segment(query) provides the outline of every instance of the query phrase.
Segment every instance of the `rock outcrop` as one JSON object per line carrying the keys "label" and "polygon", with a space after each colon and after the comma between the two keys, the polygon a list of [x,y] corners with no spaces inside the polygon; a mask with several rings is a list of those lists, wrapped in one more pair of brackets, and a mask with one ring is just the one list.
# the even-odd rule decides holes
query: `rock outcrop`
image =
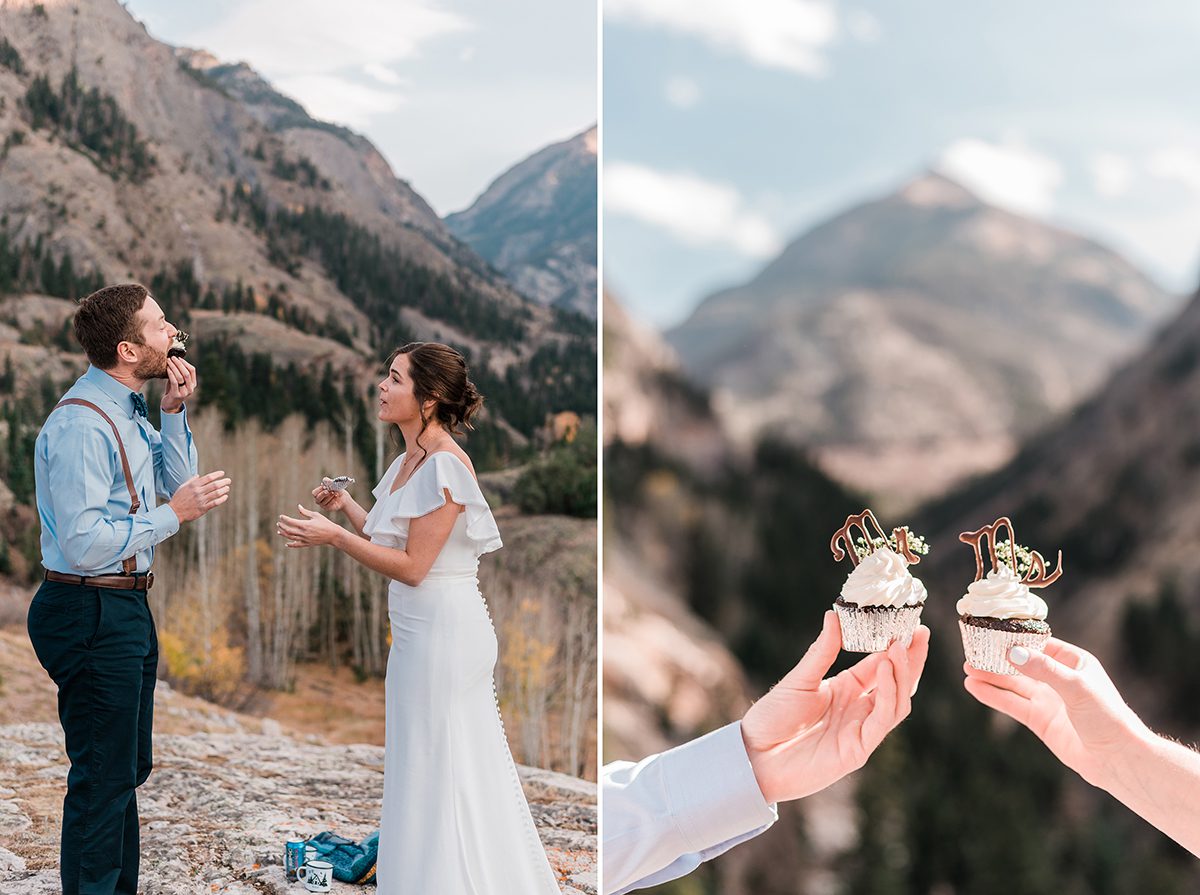
{"label": "rock outcrop", "polygon": [[[358,839],[378,827],[382,789],[383,749],[373,745],[327,746],[316,737],[290,734],[275,721],[236,714],[179,693],[160,680],[156,696],[155,772],[138,793],[142,837],[141,890],[145,895],[195,895],[199,893],[284,893],[298,890],[286,881],[281,867],[285,840],[329,830]],[[60,891],[57,866],[61,808],[68,767],[59,726],[43,719],[0,726],[0,890],[5,895],[49,895]],[[594,895],[597,891],[596,784],[544,770],[520,767],[521,778],[540,836],[565,894]],[[5,636],[0,644],[0,661],[6,672],[0,705],[15,709],[8,716],[43,718],[54,709],[48,686],[35,706],[7,682],[15,637]],[[335,891],[358,891],[357,887],[337,885]]]}

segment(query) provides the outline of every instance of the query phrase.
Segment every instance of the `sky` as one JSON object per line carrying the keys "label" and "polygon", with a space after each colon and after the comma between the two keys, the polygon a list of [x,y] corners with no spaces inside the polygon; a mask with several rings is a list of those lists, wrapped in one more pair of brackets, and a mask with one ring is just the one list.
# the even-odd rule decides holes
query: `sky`
{"label": "sky", "polygon": [[246,61],[283,93],[299,101],[314,117],[343,124],[367,136],[387,158],[398,177],[408,181],[442,215],[465,208],[501,173],[544,146],[570,138],[597,121],[597,16],[595,0],[341,0],[216,0],[191,5],[173,0],[126,0],[125,7],[157,38],[173,45],[206,49],[225,62]]}
{"label": "sky", "polygon": [[1191,0],[1144,0],[1138,3],[930,0],[841,2],[837,0],[606,0],[604,7],[604,272],[606,286],[641,320],[663,329],[682,321],[704,297],[721,288],[744,283],[805,230],[852,205],[885,195],[928,169],[942,170],[989,201],[1087,235],[1118,251],[1167,289],[1190,293],[1200,282],[1200,122],[1196,102],[1200,73],[1200,5]]}

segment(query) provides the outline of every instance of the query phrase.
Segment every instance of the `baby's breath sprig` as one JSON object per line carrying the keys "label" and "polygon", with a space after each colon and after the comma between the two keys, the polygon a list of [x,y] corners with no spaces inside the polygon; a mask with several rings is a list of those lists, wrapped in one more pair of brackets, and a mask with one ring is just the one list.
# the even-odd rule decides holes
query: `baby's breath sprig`
{"label": "baby's breath sprig", "polygon": [[[1018,543],[1015,546],[1017,567],[1014,572],[1018,578],[1023,578],[1032,566],[1032,550]],[[995,544],[997,560],[1007,567],[1011,567],[1012,555],[1012,548],[1010,540],[1006,539]]]}
{"label": "baby's breath sprig", "polygon": [[[854,547],[857,556],[860,561],[875,550],[886,545],[894,551],[899,552],[899,545],[894,531],[886,540],[878,537],[874,538],[869,546],[862,536],[857,538]],[[923,536],[915,534],[906,526],[902,526],[907,538],[908,549],[917,556],[924,556],[928,554],[930,549]]]}
{"label": "baby's breath sprig", "polygon": [[[907,543],[910,551],[919,556],[924,556],[928,555],[930,548],[923,536],[914,533],[906,526],[901,526],[906,535]],[[895,543],[895,535],[893,534],[892,539],[893,547],[899,547]]]}

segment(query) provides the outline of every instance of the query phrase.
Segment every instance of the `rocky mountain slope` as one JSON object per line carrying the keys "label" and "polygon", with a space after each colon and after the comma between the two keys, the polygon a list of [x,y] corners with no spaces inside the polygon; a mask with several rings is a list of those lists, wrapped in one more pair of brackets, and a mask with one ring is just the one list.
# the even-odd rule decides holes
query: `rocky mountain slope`
{"label": "rocky mountain slope", "polygon": [[[1132,708],[1155,729],[1184,742],[1195,742],[1200,725],[1196,696],[1200,673],[1200,602],[1195,545],[1200,534],[1197,494],[1200,484],[1200,297],[1194,297],[1180,315],[1166,324],[1139,355],[1120,367],[1090,399],[1034,438],[1003,468],[918,511],[913,526],[929,536],[932,552],[919,571],[931,594],[922,618],[933,630],[930,660],[912,716],[865,771],[867,798],[859,800],[866,831],[892,824],[892,847],[914,858],[887,868],[876,863],[882,835],[865,841],[847,865],[847,886],[861,892],[934,891],[949,887],[967,894],[992,892],[988,871],[1003,862],[1006,886],[1023,891],[1060,891],[1081,884],[1086,890],[1125,893],[1194,891],[1200,878],[1193,858],[1118,803],[1062,767],[1030,732],[977,705],[960,687],[962,652],[954,604],[975,573],[972,551],[956,537],[1004,515],[1011,516],[1018,541],[1052,557],[1062,549],[1064,575],[1043,591],[1055,635],[1084,646],[1099,658]],[[1121,843],[1121,864],[1109,864],[1113,841]],[[969,848],[946,849],[950,842],[972,843]]]}
{"label": "rocky mountain slope", "polygon": [[[1200,620],[1200,560],[1193,546],[1200,541],[1200,294],[1137,357],[1119,369],[1089,401],[1030,443],[1006,467],[929,507],[921,514],[943,542],[953,544],[958,531],[976,528],[1002,514],[1012,516],[1020,539],[1046,554],[1063,549],[1065,572],[1062,581],[1045,590],[1055,628],[1119,664],[1136,663],[1135,651],[1142,645],[1129,642],[1128,617],[1131,606],[1159,606],[1166,594],[1183,609],[1176,633],[1184,637]],[[949,563],[944,556],[930,567],[948,579],[970,575],[970,549],[962,545]]]}
{"label": "rocky mountain slope", "polygon": [[717,392],[717,405],[736,439],[772,431],[813,449],[821,467],[838,478],[902,506],[938,494],[966,476],[1001,465],[1020,441],[1093,390],[1117,363],[1139,348],[1152,327],[1174,309],[1177,303],[1124,259],[1090,239],[990,206],[941,174],[928,173],[887,196],[850,209],[798,238],[748,284],[710,295],[685,322],[667,334],[691,375]]}
{"label": "rocky mountain slope", "polygon": [[[961,689],[962,652],[953,605],[974,572],[971,551],[956,536],[1004,514],[1012,515],[1019,540],[1048,554],[1062,547],[1066,571],[1062,581],[1045,590],[1055,631],[1100,656],[1130,704],[1157,729],[1191,743],[1200,729],[1196,697],[1200,667],[1200,606],[1194,545],[1200,536],[1196,492],[1200,479],[1200,296],[1085,403],[1028,444],[1011,464],[906,519],[933,545],[919,572],[931,593],[922,620],[933,628],[930,659],[910,717],[843,788],[822,795],[833,803],[800,802],[802,826],[780,840],[774,831],[702,869],[704,884],[717,891],[890,893],[955,891],[967,895],[990,895],[1001,890],[1190,893],[1197,883],[1195,860],[1127,810],[1064,769],[1028,731],[979,706]],[[828,559],[828,532],[844,515],[845,496],[820,492],[820,480],[800,475],[803,466],[764,462],[761,450],[749,475],[705,492],[683,462],[646,450],[631,452],[614,442],[606,455],[606,527],[627,526],[629,540],[606,537],[606,567],[633,567],[635,586],[654,579],[629,562],[623,551],[670,569],[675,592],[748,667],[801,650],[844,575]],[[658,673],[646,673],[643,691],[672,693]],[[656,638],[684,658],[675,633]],[[1111,862],[1115,842],[1120,842],[1121,862]],[[638,417],[655,420],[651,402]],[[641,662],[655,672],[662,659]],[[809,549],[825,527],[818,552]]]}
{"label": "rocky mountain slope", "polygon": [[396,177],[378,150],[363,136],[347,128],[312,118],[298,102],[280,93],[246,62],[224,63],[206,50],[175,48],[175,56],[185,71],[202,82],[208,82],[233,99],[267,130],[280,136],[296,154],[321,160],[323,171],[336,178],[346,201],[352,203],[356,217],[379,216],[375,222],[408,225],[440,243],[452,244],[441,221],[433,210],[410,184]]}
{"label": "rocky mountain slope", "polygon": [[[662,750],[739,716],[748,708],[746,675],[719,635],[695,615],[677,584],[680,559],[669,546],[679,534],[677,525],[656,526],[655,514],[647,512],[640,494],[630,493],[621,475],[605,478],[606,515],[603,673],[605,709],[605,759],[636,757]],[[606,359],[604,398],[604,436],[608,459],[627,449],[647,448],[692,466],[693,460],[712,469],[728,448],[715,420],[699,407],[671,398],[680,395],[677,364],[672,353],[654,334],[634,324],[616,300],[606,295],[604,308]],[[703,445],[703,455],[695,456],[690,446]]]}
{"label": "rocky mountain slope", "polygon": [[732,448],[710,406],[707,393],[689,384],[681,369],[678,356],[655,332],[636,323],[615,298],[606,294],[604,306],[605,345],[603,405],[605,442],[636,446],[646,445],[692,467],[713,472],[729,457]]}
{"label": "rocky mountain slope", "polygon": [[[848,498],[800,459],[781,449],[739,452],[724,433],[705,392],[687,383],[669,346],[630,319],[615,299],[605,296],[604,733],[604,758],[633,760],[693,738],[742,716],[751,698],[797,660],[818,628],[831,581],[827,569],[815,567],[814,552],[827,554],[824,514],[845,516]],[[730,894],[836,891],[835,859],[856,837],[853,778],[817,797],[783,807],[777,828],[698,870],[689,884]]]}
{"label": "rocky mountain slope", "polygon": [[597,298],[597,130],[595,126],[567,141],[549,146],[512,167],[492,183],[468,209],[446,217],[448,228],[506,275],[519,291],[543,304],[567,308],[595,318]]}
{"label": "rocky mountain slope", "polygon": [[[95,281],[150,280],[178,318],[194,309],[245,313],[233,330],[222,321],[191,321],[199,339],[217,334],[249,353],[284,346],[315,371],[350,348],[364,377],[397,342],[413,338],[440,339],[467,348],[476,364],[515,390],[531,387],[538,374],[527,370],[532,358],[549,353],[585,367],[595,339],[585,326],[525,298],[448,230],[410,185],[397,178],[370,141],[343,128],[315,120],[243,64],[223,64],[201,51],[177,49],[157,41],[115,0],[75,0],[45,3],[11,0],[0,6],[0,240],[0,290],[75,298]],[[299,347],[275,322],[310,340]]]}

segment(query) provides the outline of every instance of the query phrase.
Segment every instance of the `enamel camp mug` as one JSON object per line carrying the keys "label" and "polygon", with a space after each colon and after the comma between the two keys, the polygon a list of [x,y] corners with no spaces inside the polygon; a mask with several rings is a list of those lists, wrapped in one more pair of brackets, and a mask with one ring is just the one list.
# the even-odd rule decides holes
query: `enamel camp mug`
{"label": "enamel camp mug", "polygon": [[331,891],[333,878],[332,866],[329,862],[317,860],[308,862],[299,869],[298,874],[299,880],[303,883],[306,890],[310,892],[327,893]]}

